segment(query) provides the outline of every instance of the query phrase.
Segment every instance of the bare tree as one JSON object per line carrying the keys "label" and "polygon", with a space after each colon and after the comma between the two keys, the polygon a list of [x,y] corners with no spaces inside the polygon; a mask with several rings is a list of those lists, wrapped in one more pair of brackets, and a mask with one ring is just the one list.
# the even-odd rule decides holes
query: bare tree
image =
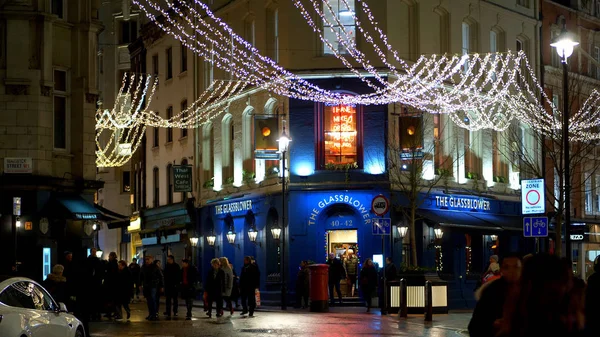
{"label": "bare tree", "polygon": [[[515,123],[505,132],[500,133],[508,146],[501,148],[501,154],[518,169],[520,179],[537,178],[542,177],[546,179],[545,189],[546,205],[550,207],[546,212],[555,214],[556,244],[555,255],[562,256],[562,241],[563,221],[565,212],[565,196],[566,188],[564,180],[565,169],[568,167],[571,173],[571,203],[576,200],[575,197],[595,190],[595,186],[591,184],[593,176],[600,171],[600,161],[596,156],[598,145],[598,140],[571,141],[569,161],[565,165],[562,129],[554,129],[546,131],[541,131]],[[569,82],[569,105],[570,115],[574,116],[590,93],[592,88],[590,80],[578,74],[571,74]],[[558,82],[558,86],[550,86],[554,93],[562,91],[562,83]],[[555,108],[561,111],[564,102],[560,101],[559,105]],[[548,108],[549,113],[553,113],[551,107]]]}
{"label": "bare tree", "polygon": [[[390,183],[394,192],[401,194],[407,203],[402,205],[395,205],[396,209],[400,211],[408,222],[410,246],[410,261],[406,261],[407,266],[417,266],[417,253],[415,224],[420,218],[417,213],[417,209],[424,203],[434,187],[444,186],[446,190],[450,181],[453,177],[453,168],[458,159],[457,142],[454,137],[448,138],[444,128],[452,122],[443,115],[436,115],[405,108],[393,121],[390,131],[390,135],[393,140],[389,142],[388,151],[388,158],[389,164],[388,171]],[[446,144],[446,151],[442,150]]]}

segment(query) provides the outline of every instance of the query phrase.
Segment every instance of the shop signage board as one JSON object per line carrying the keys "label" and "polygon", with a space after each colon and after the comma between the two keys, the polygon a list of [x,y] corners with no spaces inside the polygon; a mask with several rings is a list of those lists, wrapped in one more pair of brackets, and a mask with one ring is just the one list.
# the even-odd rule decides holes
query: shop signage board
{"label": "shop signage board", "polygon": [[548,237],[548,217],[523,217],[523,233],[524,237]]}
{"label": "shop signage board", "polygon": [[391,225],[391,219],[389,218],[376,218],[372,220],[372,234],[375,235],[390,235],[392,226]]}
{"label": "shop signage board", "polygon": [[544,179],[532,179],[530,180],[522,180],[521,185],[522,194],[521,198],[522,208],[522,215],[531,214],[541,214],[545,213],[545,188]]}
{"label": "shop signage board", "polygon": [[584,239],[584,235],[582,234],[570,234],[570,239],[573,241],[580,241]]}
{"label": "shop signage board", "polygon": [[378,216],[382,216],[388,212],[390,204],[388,199],[384,196],[383,195],[379,195],[375,197],[374,197],[372,201],[372,209],[374,213]]}
{"label": "shop signage board", "polygon": [[192,165],[177,165],[173,166],[174,192],[192,192]]}

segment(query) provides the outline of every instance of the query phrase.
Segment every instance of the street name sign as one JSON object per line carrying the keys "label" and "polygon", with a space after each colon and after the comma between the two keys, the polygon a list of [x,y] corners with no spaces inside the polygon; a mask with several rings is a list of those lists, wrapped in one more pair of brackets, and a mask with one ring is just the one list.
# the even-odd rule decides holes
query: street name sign
{"label": "street name sign", "polygon": [[390,235],[392,226],[391,225],[391,219],[389,218],[376,218],[372,220],[372,234],[375,235]]}
{"label": "street name sign", "polygon": [[534,179],[530,180],[522,180],[521,184],[522,198],[521,196],[522,210],[522,215],[531,214],[541,214],[545,213],[545,193],[544,195],[545,188],[544,179]]}
{"label": "street name sign", "polygon": [[548,217],[523,217],[523,235],[526,237],[548,237]]}

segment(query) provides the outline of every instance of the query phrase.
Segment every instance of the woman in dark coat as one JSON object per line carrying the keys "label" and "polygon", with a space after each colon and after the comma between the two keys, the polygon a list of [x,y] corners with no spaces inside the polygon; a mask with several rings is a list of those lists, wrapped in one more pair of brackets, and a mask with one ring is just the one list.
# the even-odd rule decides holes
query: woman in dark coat
{"label": "woman in dark coat", "polygon": [[208,310],[206,314],[210,318],[212,315],[212,306],[213,302],[216,302],[216,316],[218,317],[222,316],[223,299],[222,294],[225,287],[225,279],[223,270],[220,268],[220,264],[219,259],[216,258],[211,260],[211,264],[212,268],[209,272],[206,279],[206,290],[208,294]]}
{"label": "woman in dark coat", "polygon": [[133,279],[130,271],[127,265],[127,261],[121,260],[118,264],[118,273],[116,279],[117,282],[114,297],[115,298],[116,312],[117,315],[115,319],[123,319],[122,310],[124,308],[127,314],[127,319],[130,319],[131,312],[129,306],[130,299],[133,295]]}
{"label": "woman in dark coat", "polygon": [[[63,276],[64,266],[58,264],[53,267],[52,271],[43,282],[42,284],[45,288],[55,300],[57,302],[61,302],[66,303],[66,285],[67,279]],[[66,308],[70,310],[73,310],[73,308]]]}
{"label": "woman in dark coat", "polygon": [[361,289],[367,308],[367,312],[370,312],[372,298],[375,293],[377,287],[378,281],[378,274],[373,263],[371,259],[367,259],[364,264],[359,277]]}
{"label": "woman in dark coat", "polygon": [[296,306],[304,309],[304,308],[308,307],[309,289],[309,283],[310,273],[308,267],[308,262],[303,260],[300,264],[300,268],[298,272],[296,283]]}

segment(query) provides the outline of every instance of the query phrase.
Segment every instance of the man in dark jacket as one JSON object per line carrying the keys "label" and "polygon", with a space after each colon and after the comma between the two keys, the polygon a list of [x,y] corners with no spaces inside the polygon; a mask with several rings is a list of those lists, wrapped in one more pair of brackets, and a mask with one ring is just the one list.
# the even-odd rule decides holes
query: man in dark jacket
{"label": "man in dark jacket", "polygon": [[213,302],[216,302],[216,318],[222,316],[223,299],[222,294],[225,287],[225,278],[223,270],[220,268],[220,264],[219,259],[215,258],[211,260],[212,269],[208,272],[205,285],[206,290],[208,294],[208,310],[206,314],[210,318],[212,315],[212,306]]}
{"label": "man in dark jacket", "polygon": [[521,275],[521,269],[522,265],[520,257],[515,254],[509,254],[502,260],[501,269],[502,277],[491,282],[485,288],[481,290],[481,296],[475,307],[472,318],[468,326],[469,333],[471,337],[492,337],[496,334],[499,321],[502,318],[505,300],[511,296],[511,294],[518,285]]}
{"label": "man in dark jacket", "polygon": [[600,256],[597,256],[594,262],[594,272],[588,279],[586,293],[585,304],[586,326],[586,336],[596,336],[600,335]]}
{"label": "man in dark jacket", "polygon": [[114,295],[116,310],[116,319],[122,319],[123,317],[122,312],[124,307],[126,312],[128,321],[130,319],[130,315],[131,311],[129,307],[129,303],[133,292],[133,280],[126,261],[122,260],[118,262],[118,273],[116,279],[115,295]]}
{"label": "man in dark jacket", "polygon": [[175,261],[173,255],[169,255],[167,259],[167,263],[164,269],[165,290],[166,304],[166,312],[164,313],[169,319],[171,316],[171,303],[173,306],[172,311],[174,316],[177,316],[178,310],[178,288],[180,281],[181,275],[181,271],[179,265]]}
{"label": "man in dark jacket", "polygon": [[135,299],[139,301],[139,287],[141,286],[140,281],[140,271],[141,269],[138,263],[136,258],[133,258],[131,263],[129,266],[129,268],[131,275],[133,283],[134,291],[132,294],[132,296],[131,300],[133,300],[135,295]]}
{"label": "man in dark jacket", "polygon": [[198,277],[197,270],[195,266],[190,265],[189,260],[185,259],[182,261],[181,276],[181,297],[185,300],[187,312],[186,315],[186,320],[191,320],[192,314],[193,302],[196,296],[196,290],[195,286]]}
{"label": "man in dark jacket", "polygon": [[85,291],[89,292],[89,299],[84,299],[84,303],[81,304],[89,307],[92,320],[100,320],[100,314],[101,306],[103,302],[102,297],[102,288],[105,271],[104,263],[96,256],[97,250],[93,247],[89,256],[85,259],[82,284],[87,285]]}
{"label": "man in dark jacket", "polygon": [[108,261],[105,265],[105,274],[103,286],[104,302],[106,305],[106,313],[104,317],[111,318],[114,313],[118,318],[118,314],[116,312],[116,294],[118,290],[118,278],[119,270],[117,256],[116,252],[110,252]]}
{"label": "man in dark jacket", "polygon": [[341,279],[346,279],[345,270],[340,260],[335,258],[335,254],[331,253],[328,255],[328,259],[326,263],[329,267],[328,274],[329,278],[328,282],[330,299],[330,305],[333,305],[335,297],[333,292],[334,287],[338,295],[339,300],[339,304],[342,304],[342,297],[341,293],[340,284]]}
{"label": "man in dark jacket", "polygon": [[145,318],[148,320],[154,321],[158,320],[157,300],[159,293],[163,291],[164,283],[163,276],[161,270],[154,262],[153,256],[145,256],[145,263],[141,270],[141,275],[142,291],[146,299],[149,315]]}
{"label": "man in dark jacket", "polygon": [[241,272],[240,279],[240,291],[243,310],[241,315],[249,314],[250,318],[254,316],[254,311],[256,307],[256,303],[255,290],[259,288],[260,278],[259,271],[256,264],[252,263],[252,259],[249,255],[244,258],[244,265]]}

